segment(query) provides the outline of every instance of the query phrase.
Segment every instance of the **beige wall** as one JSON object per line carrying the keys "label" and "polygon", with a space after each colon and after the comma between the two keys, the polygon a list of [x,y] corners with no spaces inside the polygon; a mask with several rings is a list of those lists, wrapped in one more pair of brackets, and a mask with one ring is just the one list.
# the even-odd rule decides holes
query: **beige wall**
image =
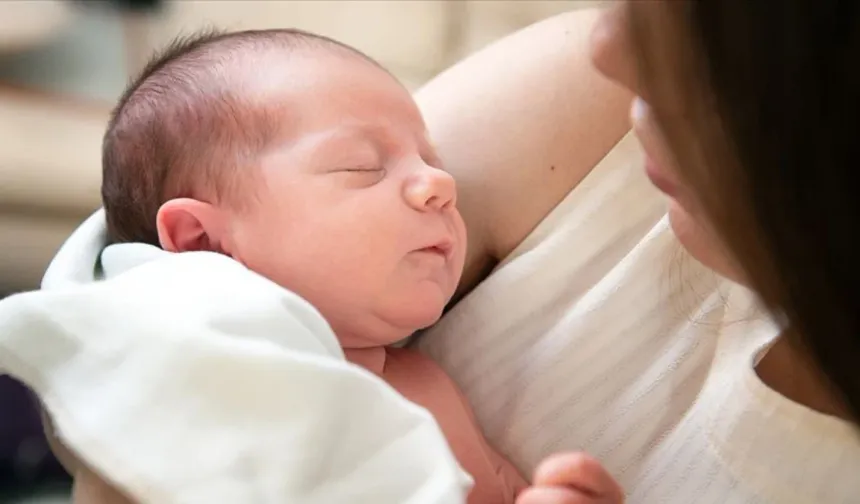
{"label": "beige wall", "polygon": [[352,45],[374,57],[413,87],[423,82],[458,59],[490,42],[536,21],[567,10],[592,6],[597,2],[590,0],[375,0],[354,1],[332,0],[183,0],[171,2],[168,9],[160,16],[134,28],[133,67],[139,67],[152,51],[180,33],[188,33],[206,27],[233,29],[295,27],[327,35]]}

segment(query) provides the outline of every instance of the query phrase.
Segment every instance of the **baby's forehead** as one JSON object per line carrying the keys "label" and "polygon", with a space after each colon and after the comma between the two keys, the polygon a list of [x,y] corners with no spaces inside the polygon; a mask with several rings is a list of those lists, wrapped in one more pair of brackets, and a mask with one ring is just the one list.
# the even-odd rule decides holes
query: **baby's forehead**
{"label": "baby's forehead", "polygon": [[[210,57],[220,58],[220,64],[214,65],[198,79],[193,96],[188,105],[200,113],[215,112],[223,119],[222,128],[237,127],[249,120],[259,124],[266,121],[270,127],[283,127],[293,119],[300,105],[319,95],[319,87],[314,85],[325,77],[321,69],[302,64],[301,56],[294,51],[279,51],[274,48],[250,49],[238,52],[229,48],[216,48]],[[303,57],[325,58],[327,67],[345,65],[344,56],[328,49],[315,47],[304,49],[309,53]]]}
{"label": "baby's forehead", "polygon": [[[318,154],[337,148],[350,152],[352,146],[369,141],[380,144],[398,143],[394,137],[411,142],[425,133],[423,119],[409,92],[388,72],[374,63],[344,50],[316,46],[280,50],[276,45],[262,48],[241,48],[237,51],[223,51],[209,56],[224,58],[212,76],[213,82],[200,88],[202,101],[197,104],[198,111],[216,114],[216,127],[229,136],[244,139],[238,146],[266,157],[273,152],[299,145],[310,146],[308,136],[336,131],[338,140],[318,144]],[[362,125],[361,134],[354,134],[354,124]],[[373,123],[384,126],[378,130],[371,129]]]}
{"label": "baby's forehead", "polygon": [[298,121],[309,127],[314,123],[332,123],[374,120],[399,124],[417,124],[423,132],[423,119],[410,93],[387,71],[360,59],[335,53],[305,55],[307,56],[268,54],[246,59],[239,65],[231,69],[228,80],[233,96],[241,97],[247,109],[257,110],[261,120],[274,121],[280,126],[292,126]]}
{"label": "baby's forehead", "polygon": [[318,82],[335,69],[356,69],[371,70],[379,79],[392,78],[388,72],[373,61],[338,46],[327,44],[315,44],[306,46],[286,48],[275,46],[268,46],[256,48],[241,48],[237,50],[229,48],[220,49],[224,64],[218,66],[222,78],[248,92],[275,91],[286,88],[302,89],[309,93],[314,91]]}

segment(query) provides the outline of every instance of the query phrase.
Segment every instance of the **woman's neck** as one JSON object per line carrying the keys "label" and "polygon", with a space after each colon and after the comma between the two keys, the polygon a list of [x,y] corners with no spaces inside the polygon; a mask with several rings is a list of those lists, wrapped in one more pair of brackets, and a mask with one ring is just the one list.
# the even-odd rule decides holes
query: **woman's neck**
{"label": "woman's neck", "polygon": [[821,413],[850,421],[850,416],[847,409],[812,360],[789,343],[789,338],[783,333],[756,366],[756,372],[760,379],[770,388],[789,399]]}

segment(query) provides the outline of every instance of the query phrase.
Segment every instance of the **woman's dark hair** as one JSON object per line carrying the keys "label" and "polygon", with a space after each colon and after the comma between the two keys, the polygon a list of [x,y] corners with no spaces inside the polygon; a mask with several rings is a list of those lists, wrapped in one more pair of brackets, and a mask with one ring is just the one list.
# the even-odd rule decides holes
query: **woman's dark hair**
{"label": "woman's dark hair", "polygon": [[860,232],[860,184],[856,178],[860,169],[860,3],[856,0],[803,0],[778,2],[747,0],[663,1],[658,8],[651,2],[631,2],[631,27],[641,55],[643,84],[683,173],[702,201],[702,207],[751,284],[771,310],[792,328],[790,343],[810,356],[835,388],[855,420],[860,418],[860,248],[855,233]]}

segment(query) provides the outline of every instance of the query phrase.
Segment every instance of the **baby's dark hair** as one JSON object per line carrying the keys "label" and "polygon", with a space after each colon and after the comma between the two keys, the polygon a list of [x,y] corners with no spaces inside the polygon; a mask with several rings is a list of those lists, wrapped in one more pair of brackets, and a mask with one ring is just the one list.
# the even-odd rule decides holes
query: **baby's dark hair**
{"label": "baby's dark hair", "polygon": [[300,49],[322,49],[348,56],[358,56],[374,64],[373,60],[356,49],[326,37],[294,29],[273,29],[233,32],[207,31],[177,39],[151,60],[127,88],[114,109],[103,140],[102,157],[103,178],[101,192],[106,215],[109,241],[114,242],[141,242],[160,246],[155,218],[161,205],[171,199],[181,197],[204,199],[228,198],[238,176],[251,176],[238,168],[250,166],[275,133],[278,123],[269,113],[267,107],[244,96],[236,78],[237,68],[247,68],[253,74],[253,55],[261,50],[290,51]]}

